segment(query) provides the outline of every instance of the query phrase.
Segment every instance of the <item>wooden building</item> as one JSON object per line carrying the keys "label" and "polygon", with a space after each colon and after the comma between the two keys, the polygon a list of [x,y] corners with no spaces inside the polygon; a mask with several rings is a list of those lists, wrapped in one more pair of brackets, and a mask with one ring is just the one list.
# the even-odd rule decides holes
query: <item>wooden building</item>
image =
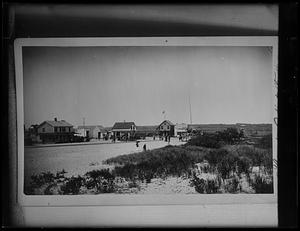
{"label": "wooden building", "polygon": [[168,120],[164,120],[157,128],[158,132],[159,130],[159,135],[163,137],[169,136],[172,137],[174,136],[174,131],[175,125],[173,123]]}
{"label": "wooden building", "polygon": [[176,124],[174,128],[174,135],[178,137],[181,136],[186,136],[188,132],[188,125],[184,123],[180,123],[182,124]]}
{"label": "wooden building", "polygon": [[108,132],[103,126],[99,125],[90,125],[86,126],[78,126],[77,131],[78,134],[80,134],[80,136],[86,137],[92,139],[103,139],[104,137],[107,133]]}
{"label": "wooden building", "polygon": [[37,128],[38,134],[43,143],[57,143],[72,142],[74,136],[74,132],[73,125],[69,123],[64,120],[58,121],[56,117],[53,121],[48,120],[41,123]]}
{"label": "wooden building", "polygon": [[114,137],[119,140],[125,140],[129,139],[135,135],[136,130],[136,126],[134,122],[116,122],[112,128],[112,132]]}
{"label": "wooden building", "polygon": [[157,125],[153,125],[149,126],[137,126],[136,133],[137,136],[140,137],[150,137],[157,136],[158,134],[158,132],[156,128],[157,128]]}

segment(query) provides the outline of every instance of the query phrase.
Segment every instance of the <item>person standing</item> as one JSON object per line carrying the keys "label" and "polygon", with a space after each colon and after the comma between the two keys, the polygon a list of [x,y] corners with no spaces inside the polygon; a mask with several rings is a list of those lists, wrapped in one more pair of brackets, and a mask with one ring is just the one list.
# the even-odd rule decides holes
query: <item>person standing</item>
{"label": "person standing", "polygon": [[143,147],[143,151],[146,151],[146,144],[144,144]]}

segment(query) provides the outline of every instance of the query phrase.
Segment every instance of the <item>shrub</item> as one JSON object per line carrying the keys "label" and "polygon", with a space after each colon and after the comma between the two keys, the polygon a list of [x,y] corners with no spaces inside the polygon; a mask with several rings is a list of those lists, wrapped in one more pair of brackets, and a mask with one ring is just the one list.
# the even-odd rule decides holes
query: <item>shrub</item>
{"label": "shrub", "polygon": [[149,182],[154,177],[163,177],[171,175],[174,176],[181,176],[188,173],[189,169],[192,168],[193,164],[197,163],[202,161],[204,156],[207,151],[200,147],[192,146],[166,146],[166,147],[149,151],[120,156],[108,159],[104,162],[109,163],[116,163],[120,165],[115,167],[114,172],[115,176],[120,176],[132,179],[136,177],[142,180],[146,180]]}
{"label": "shrub", "polygon": [[239,141],[240,141],[241,137],[242,139],[244,135],[242,131],[240,133],[237,128],[227,128],[226,130],[218,132],[217,133],[220,141],[222,141],[227,144],[233,144]]}
{"label": "shrub", "polygon": [[217,193],[219,189],[219,185],[217,180],[212,179],[208,179],[198,178],[198,177],[194,175],[192,179],[192,184],[195,188],[195,190],[199,193],[207,193],[205,194]]}
{"label": "shrub", "polygon": [[255,166],[265,166],[268,171],[271,172],[273,167],[272,153],[270,149],[266,149],[256,148],[251,145],[234,145],[230,146],[224,147],[229,152],[234,154],[240,157],[244,157],[248,159],[250,161],[250,165]]}
{"label": "shrub", "polygon": [[94,180],[99,177],[103,177],[107,179],[114,179],[114,176],[110,173],[109,169],[101,169],[99,170],[93,170],[86,173],[85,175],[90,177]]}
{"label": "shrub", "polygon": [[102,169],[100,170],[94,170],[86,173],[85,176],[87,177],[85,180],[85,185],[88,189],[95,188],[96,188],[97,192],[104,193],[109,193],[114,191],[114,182],[115,176],[111,173],[110,173],[109,169]]}
{"label": "shrub", "polygon": [[55,176],[56,179],[63,178],[65,174],[66,173],[68,173],[63,169],[62,171],[58,171]]}
{"label": "shrub", "polygon": [[194,186],[196,191],[199,193],[205,193],[206,191],[206,183],[204,179],[200,179],[196,177],[194,178],[193,178],[192,182]]}
{"label": "shrub", "polygon": [[33,187],[40,187],[45,184],[47,183],[51,183],[54,182],[54,174],[48,171],[49,172],[44,172],[38,175],[32,175],[31,178],[32,182],[31,183]]}
{"label": "shrub", "polygon": [[222,178],[225,179],[229,178],[231,172],[235,172],[236,170],[237,163],[239,159],[238,157],[230,153],[229,153],[223,157],[217,164],[217,166],[216,166],[218,171],[221,175]]}
{"label": "shrub", "polygon": [[243,172],[244,173],[249,177],[249,173],[250,173],[249,171],[250,167],[252,164],[251,159],[247,157],[243,156],[241,156],[237,161],[237,171],[240,176]]}
{"label": "shrub", "polygon": [[116,166],[114,170],[113,169],[113,174],[117,176],[121,176],[125,178],[133,179],[134,177],[138,175],[137,170],[136,172],[136,168],[134,164],[126,164],[123,166]]}
{"label": "shrub", "polygon": [[226,144],[234,144],[240,141],[244,136],[244,135],[243,131],[239,132],[237,128],[227,128],[226,130],[213,133],[196,134],[193,138],[188,141],[188,144],[191,145],[200,146],[210,148],[219,148],[225,145]]}
{"label": "shrub", "polygon": [[220,148],[221,146],[221,144],[219,138],[217,134],[212,134],[204,133],[203,135],[199,134],[192,138],[188,141],[188,145],[200,146],[210,148]]}
{"label": "shrub", "polygon": [[80,188],[82,186],[83,178],[79,176],[76,177],[72,176],[65,184],[61,186],[61,190],[63,193],[64,194],[79,194]]}
{"label": "shrub", "polygon": [[269,135],[266,135],[259,139],[257,143],[254,145],[257,147],[265,149],[271,149],[272,147],[272,134],[267,134]]}
{"label": "shrub", "polygon": [[254,180],[251,181],[251,185],[254,189],[256,193],[273,193],[273,181],[268,181],[264,178],[260,176],[256,176]]}
{"label": "shrub", "polygon": [[223,149],[219,149],[217,150],[212,150],[204,156],[204,160],[205,158],[209,163],[210,165],[215,166],[226,156],[230,153],[227,150]]}
{"label": "shrub", "polygon": [[226,192],[233,193],[237,193],[239,190],[239,180],[235,177],[233,178],[228,180],[224,186]]}
{"label": "shrub", "polygon": [[218,183],[216,180],[212,180],[208,179],[207,182],[207,187],[206,192],[210,194],[211,193],[217,193],[219,188]]}

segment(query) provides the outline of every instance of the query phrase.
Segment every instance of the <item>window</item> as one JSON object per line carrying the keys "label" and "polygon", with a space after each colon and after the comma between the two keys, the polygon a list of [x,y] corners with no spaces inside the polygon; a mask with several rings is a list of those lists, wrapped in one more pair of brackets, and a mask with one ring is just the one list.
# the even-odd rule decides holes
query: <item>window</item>
{"label": "window", "polygon": [[168,129],[171,127],[167,126],[167,130]]}
{"label": "window", "polygon": [[65,132],[66,130],[66,128],[64,126],[62,129],[62,132]]}
{"label": "window", "polygon": [[42,132],[45,132],[45,128],[42,128]]}
{"label": "window", "polygon": [[54,130],[54,132],[57,132],[57,127],[55,127]]}

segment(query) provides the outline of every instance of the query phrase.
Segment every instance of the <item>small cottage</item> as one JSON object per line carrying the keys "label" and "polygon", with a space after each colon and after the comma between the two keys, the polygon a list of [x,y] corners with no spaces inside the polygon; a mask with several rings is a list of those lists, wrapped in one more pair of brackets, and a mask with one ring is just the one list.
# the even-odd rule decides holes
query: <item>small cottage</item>
{"label": "small cottage", "polygon": [[78,134],[80,134],[80,136],[86,137],[92,139],[103,139],[105,135],[107,132],[103,126],[99,125],[89,125],[87,126],[78,126],[77,131]]}
{"label": "small cottage", "polygon": [[174,136],[174,131],[175,125],[173,123],[168,120],[164,120],[157,128],[158,132],[159,130],[159,135],[163,137],[169,136],[172,137]]}

